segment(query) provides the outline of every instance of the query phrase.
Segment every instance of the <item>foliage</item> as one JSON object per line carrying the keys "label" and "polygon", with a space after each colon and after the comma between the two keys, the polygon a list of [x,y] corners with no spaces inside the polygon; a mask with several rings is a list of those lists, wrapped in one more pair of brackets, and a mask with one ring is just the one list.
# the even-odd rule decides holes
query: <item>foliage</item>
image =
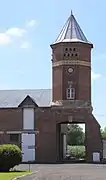
{"label": "foliage", "polygon": [[101,134],[103,138],[106,138],[106,127],[103,128],[105,129],[101,129]]}
{"label": "foliage", "polygon": [[71,124],[68,126],[67,139],[67,144],[70,145],[84,145],[85,135],[85,133],[84,133],[82,128],[77,124]]}
{"label": "foliage", "polygon": [[78,159],[85,159],[85,147],[83,146],[68,146],[68,148],[69,154],[70,154]]}
{"label": "foliage", "polygon": [[0,145],[0,171],[6,172],[8,171],[15,166],[20,164],[22,159],[22,156],[20,148],[18,146],[10,144],[3,144],[5,145]]}

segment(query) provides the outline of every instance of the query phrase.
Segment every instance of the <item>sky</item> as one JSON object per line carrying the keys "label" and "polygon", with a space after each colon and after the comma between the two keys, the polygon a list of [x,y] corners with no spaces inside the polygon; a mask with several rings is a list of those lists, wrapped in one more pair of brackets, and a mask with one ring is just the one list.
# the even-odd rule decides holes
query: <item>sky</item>
{"label": "sky", "polygon": [[52,87],[51,74],[52,70],[51,65],[51,50],[50,45],[57,37],[62,27],[68,18],[72,9],[74,15],[76,19],[86,36],[88,40],[94,44],[94,48],[92,51],[92,94],[93,112],[102,127],[106,126],[106,65],[106,25],[105,21],[106,9],[106,1],[104,0],[100,1],[94,0],[93,1],[89,0],[55,0],[51,1],[47,0],[43,1],[30,0],[8,0],[0,0],[0,89],[29,89],[50,88]]}

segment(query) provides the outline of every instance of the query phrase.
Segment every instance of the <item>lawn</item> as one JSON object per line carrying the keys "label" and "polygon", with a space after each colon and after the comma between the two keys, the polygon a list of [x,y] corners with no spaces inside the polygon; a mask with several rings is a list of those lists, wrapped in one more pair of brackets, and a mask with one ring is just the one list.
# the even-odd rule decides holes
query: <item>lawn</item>
{"label": "lawn", "polygon": [[11,180],[16,177],[19,176],[26,174],[28,174],[28,172],[12,172],[2,173],[1,171],[0,176],[0,180]]}

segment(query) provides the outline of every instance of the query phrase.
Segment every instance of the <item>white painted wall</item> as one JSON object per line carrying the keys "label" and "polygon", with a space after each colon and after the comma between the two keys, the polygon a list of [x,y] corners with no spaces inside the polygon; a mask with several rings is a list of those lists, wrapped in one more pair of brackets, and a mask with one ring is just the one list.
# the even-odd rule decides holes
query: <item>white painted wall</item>
{"label": "white painted wall", "polygon": [[22,133],[21,137],[22,145],[21,143],[22,153],[22,161],[25,162],[31,161],[35,161],[35,134]]}
{"label": "white painted wall", "polygon": [[66,157],[67,147],[66,134],[64,134],[63,137],[63,153],[64,159]]}
{"label": "white painted wall", "polygon": [[23,111],[23,130],[29,129],[30,130],[34,130],[34,108],[24,108]]}
{"label": "white painted wall", "polygon": [[106,140],[103,140],[103,159],[106,159]]}

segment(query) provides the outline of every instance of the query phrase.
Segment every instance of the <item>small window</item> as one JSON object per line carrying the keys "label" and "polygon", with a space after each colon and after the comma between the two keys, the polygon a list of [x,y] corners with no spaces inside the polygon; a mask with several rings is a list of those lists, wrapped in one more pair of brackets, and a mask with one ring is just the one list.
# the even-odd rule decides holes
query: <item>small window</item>
{"label": "small window", "polygon": [[66,56],[65,52],[64,54],[64,58]]}
{"label": "small window", "polygon": [[68,51],[68,48],[65,48],[65,51]]}
{"label": "small window", "polygon": [[76,52],[75,56],[77,57],[78,55]]}
{"label": "small window", "polygon": [[73,58],[73,53],[71,55]]}
{"label": "small window", "polygon": [[66,55],[69,57],[70,55],[71,54]]}
{"label": "small window", "polygon": [[75,99],[75,88],[67,88],[66,92],[67,98],[68,99]]}
{"label": "small window", "polygon": [[18,142],[19,140],[19,134],[10,134],[10,141],[13,142]]}
{"label": "small window", "polygon": [[71,51],[72,51],[71,47],[70,50]]}
{"label": "small window", "polygon": [[73,52],[74,51],[77,49],[73,48]]}

